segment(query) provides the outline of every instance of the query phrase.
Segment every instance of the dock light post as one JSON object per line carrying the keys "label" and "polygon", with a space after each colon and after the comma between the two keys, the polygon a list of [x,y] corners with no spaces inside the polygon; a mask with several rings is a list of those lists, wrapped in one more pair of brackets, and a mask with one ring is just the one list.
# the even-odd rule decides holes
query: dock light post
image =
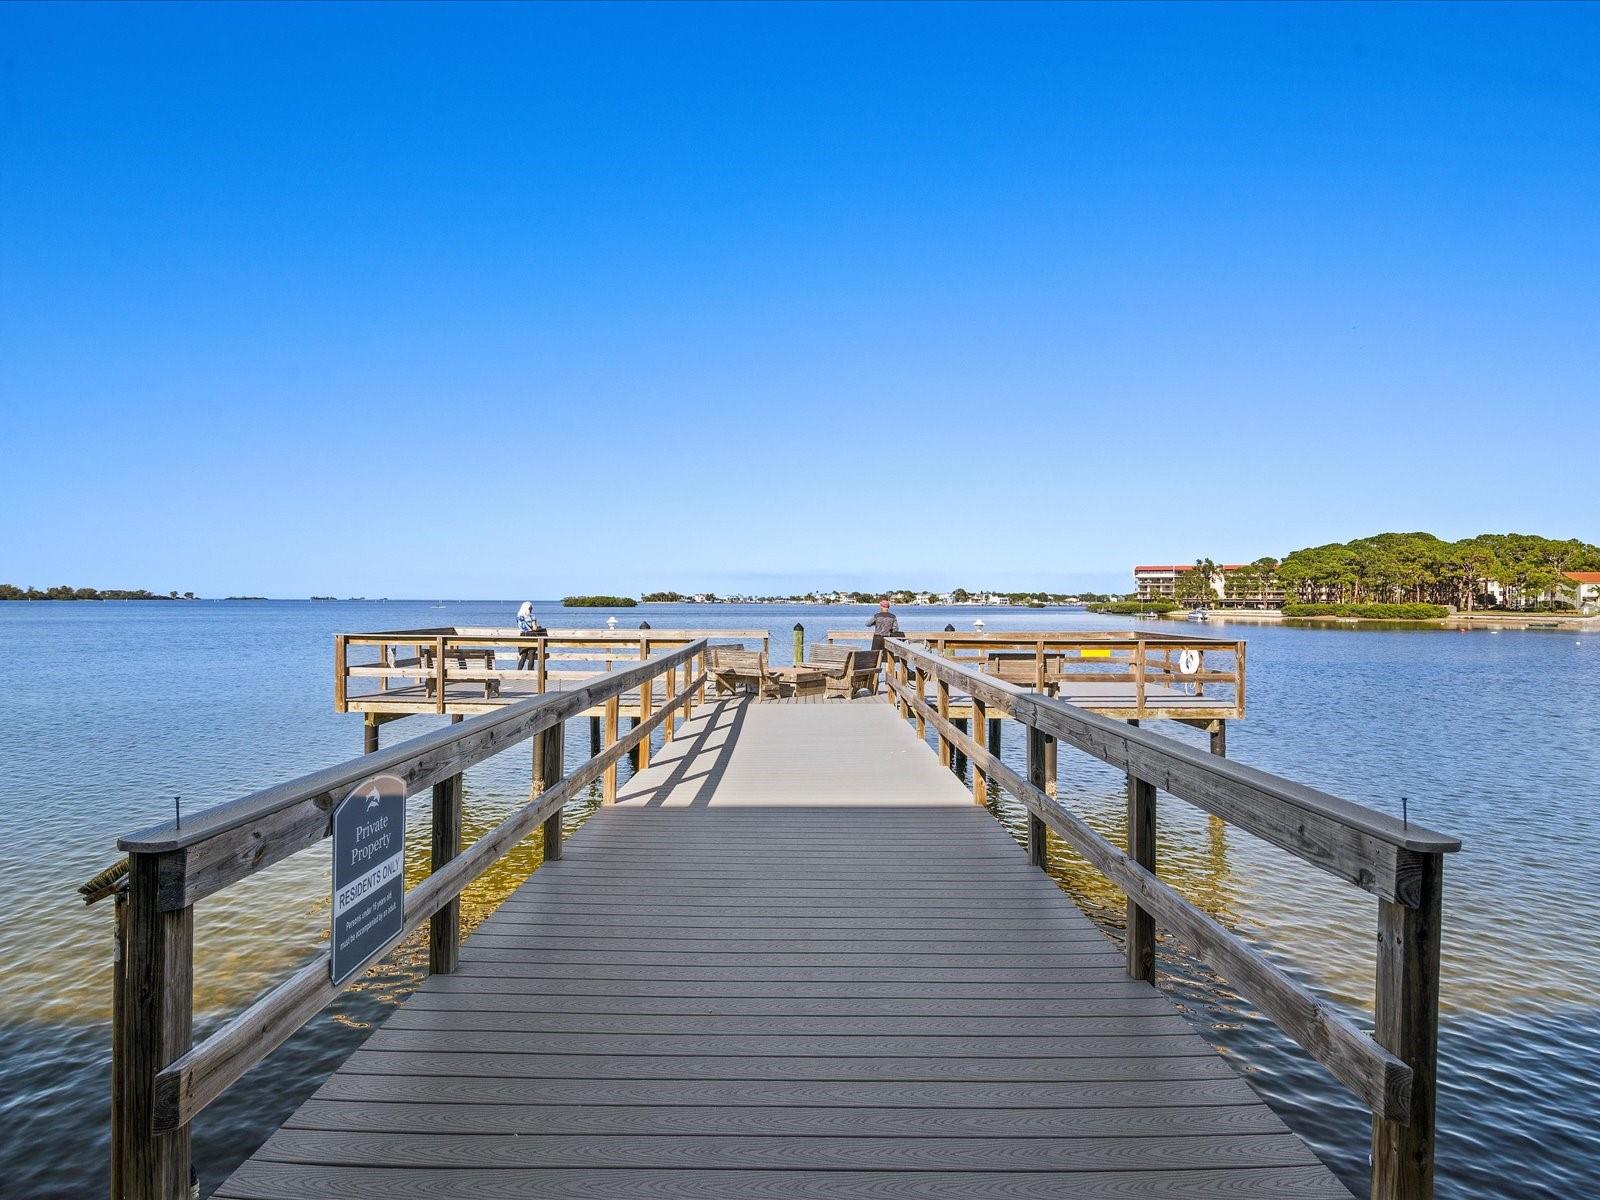
{"label": "dock light post", "polygon": [[973,623],[974,628],[977,633],[981,634],[985,628],[985,624],[982,618],[976,618]]}
{"label": "dock light post", "polygon": [[614,631],[618,622],[614,615],[607,618],[606,622],[608,630]]}

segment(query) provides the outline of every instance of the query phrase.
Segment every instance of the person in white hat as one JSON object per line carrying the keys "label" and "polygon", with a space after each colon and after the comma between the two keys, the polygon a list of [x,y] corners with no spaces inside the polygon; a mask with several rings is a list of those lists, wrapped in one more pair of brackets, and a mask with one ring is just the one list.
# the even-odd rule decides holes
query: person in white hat
{"label": "person in white hat", "polygon": [[[542,632],[536,619],[531,601],[524,601],[519,608],[517,614],[518,634],[523,637],[534,636]],[[532,645],[524,645],[519,648],[517,663],[517,669],[534,669],[536,660],[535,649]]]}

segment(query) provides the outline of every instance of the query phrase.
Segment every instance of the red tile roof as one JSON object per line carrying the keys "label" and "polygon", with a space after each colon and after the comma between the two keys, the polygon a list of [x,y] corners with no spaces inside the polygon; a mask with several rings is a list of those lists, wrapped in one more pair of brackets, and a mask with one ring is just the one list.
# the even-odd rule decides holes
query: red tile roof
{"label": "red tile roof", "polygon": [[1600,583],[1600,572],[1590,571],[1592,572],[1566,572],[1565,577],[1573,582],[1584,583]]}

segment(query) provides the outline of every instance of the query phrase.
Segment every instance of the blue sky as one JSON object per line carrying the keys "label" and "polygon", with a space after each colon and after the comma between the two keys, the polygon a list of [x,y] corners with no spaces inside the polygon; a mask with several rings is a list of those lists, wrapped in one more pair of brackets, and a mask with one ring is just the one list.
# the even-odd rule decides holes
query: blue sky
{"label": "blue sky", "polygon": [[278,594],[502,596],[666,587],[764,591],[816,586],[1126,587],[1135,561],[1242,559],[1394,528],[1453,536],[1516,529],[1600,541],[1600,71],[1600,7],[423,7],[3,7],[0,14],[0,580]]}

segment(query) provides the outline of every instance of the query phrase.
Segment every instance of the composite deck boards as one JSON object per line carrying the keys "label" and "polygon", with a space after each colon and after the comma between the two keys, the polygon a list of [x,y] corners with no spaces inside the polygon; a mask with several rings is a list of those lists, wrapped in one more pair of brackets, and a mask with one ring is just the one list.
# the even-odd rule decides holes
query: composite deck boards
{"label": "composite deck boards", "polygon": [[393,1197],[700,1200],[719,1197],[885,1200],[1170,1198],[1174,1200],[1349,1200],[1349,1193],[1156,989],[1126,977],[1121,955],[881,701],[796,704],[708,703],[635,778],[463,944],[458,972],[429,979],[215,1194],[230,1200]]}

